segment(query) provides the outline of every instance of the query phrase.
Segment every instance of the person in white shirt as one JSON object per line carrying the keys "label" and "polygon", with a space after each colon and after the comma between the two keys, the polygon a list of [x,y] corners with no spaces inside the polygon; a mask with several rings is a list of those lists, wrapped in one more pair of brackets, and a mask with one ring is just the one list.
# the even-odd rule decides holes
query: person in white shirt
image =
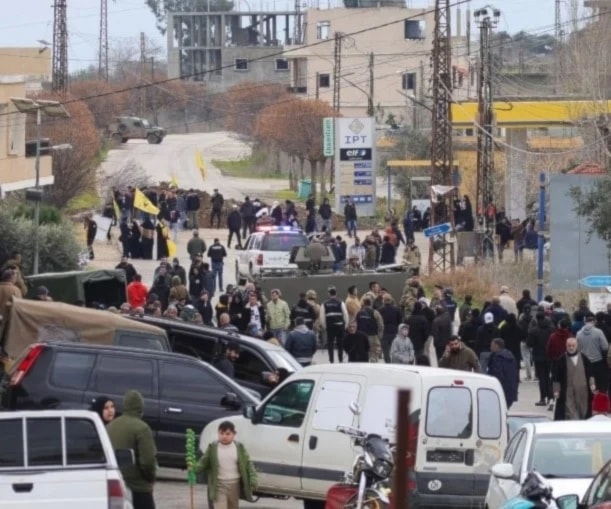
{"label": "person in white shirt", "polygon": [[354,244],[348,248],[347,258],[349,261],[353,260],[357,260],[358,266],[362,267],[366,252],[364,248],[360,243],[360,239],[357,237],[355,237]]}

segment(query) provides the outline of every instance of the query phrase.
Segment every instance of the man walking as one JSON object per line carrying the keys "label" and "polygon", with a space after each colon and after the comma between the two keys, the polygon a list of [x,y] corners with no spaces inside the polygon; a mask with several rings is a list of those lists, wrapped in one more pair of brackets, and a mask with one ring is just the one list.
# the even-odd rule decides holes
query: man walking
{"label": "man walking", "polygon": [[198,230],[194,229],[192,233],[192,238],[188,241],[187,246],[187,251],[189,254],[192,262],[196,262],[195,261],[198,255],[203,255],[206,251],[206,244],[204,240],[200,238]]}
{"label": "man walking", "polygon": [[344,345],[343,347],[344,332],[348,323],[349,317],[345,303],[337,298],[337,292],[335,287],[329,287],[328,290],[329,299],[323,303],[321,310],[321,327],[326,333],[328,354],[330,363],[334,363],[334,352],[335,346],[337,346],[339,363],[343,362]]}
{"label": "man walking", "polygon": [[519,377],[516,360],[512,353],[506,348],[503,340],[499,338],[494,338],[491,343],[491,354],[488,363],[488,374],[498,379],[503,389],[506,401],[507,409],[509,409],[513,403],[517,401]]}
{"label": "man walking", "polygon": [[270,292],[271,300],[267,303],[266,312],[266,317],[268,328],[281,343],[284,346],[286,342],[287,332],[290,326],[290,310],[288,304],[280,298],[281,294],[279,289],[274,289]]}
{"label": "man walking", "polygon": [[211,200],[212,208],[210,220],[210,227],[213,227],[214,218],[217,217],[217,223],[216,228],[219,229],[224,201],[223,195],[218,192],[218,189],[214,189],[213,194]]}
{"label": "man walking", "polygon": [[199,229],[199,223],[198,218],[200,206],[200,200],[198,194],[191,188],[187,194],[186,201],[187,222],[189,228]]}
{"label": "man walking", "polygon": [[224,259],[227,255],[225,248],[220,243],[219,239],[215,238],[213,244],[209,247],[207,255],[210,259],[211,263],[211,268],[215,284],[218,277],[218,288],[222,293],[223,287],[223,275]]}
{"label": "man walking", "polygon": [[357,330],[366,334],[369,340],[370,347],[369,352],[369,362],[378,363],[382,355],[381,340],[384,330],[384,326],[381,315],[372,308],[372,304],[371,299],[367,298],[362,300],[362,307],[356,316]]}
{"label": "man walking", "polygon": [[393,300],[391,295],[386,293],[383,298],[383,306],[378,311],[382,318],[384,325],[384,332],[382,338],[382,349],[384,360],[387,364],[391,362],[390,354],[391,346],[398,332],[402,319],[401,311],[398,307],[394,305]]}
{"label": "man walking", "polygon": [[585,316],[585,325],[577,334],[577,340],[581,353],[587,357],[590,362],[590,368],[597,387],[604,391],[608,386],[608,374],[606,361],[606,357],[609,346],[608,342],[603,332],[594,325],[595,317],[591,312]]}
{"label": "man walking", "polygon": [[438,361],[439,367],[478,373],[482,371],[477,356],[474,351],[463,343],[458,336],[454,335],[450,339],[443,354]]}
{"label": "man walking", "polygon": [[551,380],[551,362],[547,355],[547,345],[550,337],[554,330],[551,321],[547,320],[543,311],[536,312],[536,323],[530,328],[527,341],[528,346],[532,349],[532,357],[534,362],[535,372],[539,382],[540,400],[534,405],[541,406],[550,405],[550,409],[553,402],[553,394]]}
{"label": "man walking", "polygon": [[310,365],[317,348],[316,336],[314,332],[307,327],[302,316],[295,317],[295,328],[288,334],[285,346],[286,350],[294,357],[301,366],[306,367]]}
{"label": "man walking", "polygon": [[131,389],[125,395],[123,401],[123,412],[121,416],[111,421],[106,427],[113,449],[131,449],[135,452],[136,464],[122,467],[120,469],[125,482],[132,492],[132,502],[134,509],[156,509],[153,494],[153,489],[156,477],[157,462],[156,457],[157,451],[152,431],[148,425],[142,419],[144,408],[144,400],[140,392]]}
{"label": "man walking", "polygon": [[232,211],[228,214],[227,221],[227,226],[229,231],[228,244],[228,248],[231,248],[231,242],[234,235],[236,236],[237,240],[236,248],[241,249],[241,237],[240,232],[242,225],[242,218],[238,209],[238,205],[234,204],[232,207]]}

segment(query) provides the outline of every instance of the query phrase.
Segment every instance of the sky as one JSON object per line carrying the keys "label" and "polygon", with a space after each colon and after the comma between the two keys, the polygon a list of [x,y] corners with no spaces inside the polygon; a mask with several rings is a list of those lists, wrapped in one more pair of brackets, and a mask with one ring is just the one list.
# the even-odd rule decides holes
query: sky
{"label": "sky", "polygon": [[[53,13],[50,0],[4,0],[2,8],[3,17],[0,21],[0,47],[38,46],[37,40],[41,39],[52,42]],[[108,0],[108,27],[110,48],[119,45],[124,47],[128,45],[138,48],[140,32],[144,32],[151,43],[164,48],[163,52],[165,56],[166,38],[156,29],[154,16],[143,0]],[[67,0],[68,8],[69,52],[69,70],[73,71],[97,64],[100,0]],[[544,33],[553,34],[554,12],[555,0],[502,0],[490,1],[471,0],[471,11],[489,4],[501,10],[502,14],[498,29],[512,33],[524,30],[539,34]],[[254,10],[259,8],[267,10],[282,9],[295,3],[290,0],[234,0],[238,6],[241,1],[247,4]],[[406,0],[410,7],[431,7],[433,0]],[[324,6],[329,0],[304,0],[312,5]],[[469,4],[464,4],[460,7],[465,10]],[[339,1],[333,0],[332,5]]]}

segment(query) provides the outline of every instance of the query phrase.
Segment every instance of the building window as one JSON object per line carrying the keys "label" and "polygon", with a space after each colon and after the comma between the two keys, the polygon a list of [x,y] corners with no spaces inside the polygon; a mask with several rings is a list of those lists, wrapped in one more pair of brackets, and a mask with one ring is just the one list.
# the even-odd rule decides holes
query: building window
{"label": "building window", "polygon": [[330,75],[328,74],[319,74],[318,77],[318,84],[319,88],[326,88],[330,87]]}
{"label": "building window", "polygon": [[275,70],[278,71],[288,71],[289,69],[289,64],[287,59],[280,58],[276,58],[278,59],[275,59]]}
{"label": "building window", "polygon": [[329,38],[330,30],[330,21],[319,21],[317,24],[317,39],[322,40],[327,39]]}
{"label": "building window", "polygon": [[417,76],[415,72],[411,73],[406,73],[402,74],[402,89],[405,90],[409,90],[415,92],[416,88],[416,84]]}
{"label": "building window", "polygon": [[425,22],[422,20],[404,20],[404,38],[407,40],[421,40],[425,38]]}
{"label": "building window", "polygon": [[242,71],[248,71],[248,59],[235,59],[235,70]]}

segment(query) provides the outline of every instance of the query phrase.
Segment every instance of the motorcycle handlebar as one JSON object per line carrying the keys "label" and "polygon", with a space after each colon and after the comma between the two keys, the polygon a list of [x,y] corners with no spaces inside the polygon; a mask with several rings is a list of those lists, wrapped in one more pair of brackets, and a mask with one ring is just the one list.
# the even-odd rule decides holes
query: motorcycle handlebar
{"label": "motorcycle handlebar", "polygon": [[352,437],[361,438],[367,437],[367,433],[357,428],[346,426],[338,425],[336,429],[340,432]]}

